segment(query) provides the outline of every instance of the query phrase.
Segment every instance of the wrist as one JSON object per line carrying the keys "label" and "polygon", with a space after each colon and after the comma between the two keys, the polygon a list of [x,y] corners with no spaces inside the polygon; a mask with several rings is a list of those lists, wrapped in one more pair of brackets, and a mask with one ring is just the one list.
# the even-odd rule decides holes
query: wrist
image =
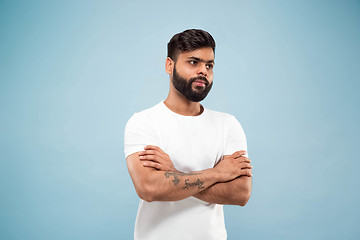
{"label": "wrist", "polygon": [[219,170],[220,169],[215,168],[211,168],[210,170],[209,168],[211,178],[215,181],[215,183],[219,182],[223,182],[224,177],[224,173]]}

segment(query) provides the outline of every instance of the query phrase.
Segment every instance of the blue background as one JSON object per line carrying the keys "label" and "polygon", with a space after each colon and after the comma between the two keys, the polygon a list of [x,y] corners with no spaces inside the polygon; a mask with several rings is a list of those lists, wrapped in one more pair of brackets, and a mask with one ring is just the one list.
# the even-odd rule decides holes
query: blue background
{"label": "blue background", "polygon": [[254,166],[253,194],[246,207],[224,206],[229,239],[360,239],[359,147],[360,89],[360,1],[354,1],[136,1],[2,1],[0,3],[0,103],[1,109],[0,144],[0,239],[132,239],[138,200],[127,171],[123,151],[123,135],[126,122],[133,113],[149,107],[165,99],[168,91],[169,81],[164,69],[167,42],[176,33],[189,28],[201,28],[210,32],[217,42],[214,86],[209,96],[203,103],[207,108],[230,113],[236,116],[243,126],[248,138],[248,150]]}

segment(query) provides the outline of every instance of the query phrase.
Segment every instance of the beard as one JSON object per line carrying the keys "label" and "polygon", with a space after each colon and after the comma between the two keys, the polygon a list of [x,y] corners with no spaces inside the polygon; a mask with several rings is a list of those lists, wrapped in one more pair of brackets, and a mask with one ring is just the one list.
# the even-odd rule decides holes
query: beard
{"label": "beard", "polygon": [[[178,91],[188,100],[194,102],[199,102],[203,100],[207,95],[211,89],[212,87],[213,82],[211,83],[204,77],[202,76],[191,78],[187,80],[179,75],[176,70],[176,67],[174,66],[172,81],[173,84],[177,91]],[[196,90],[193,90],[192,85],[192,83],[197,80],[201,80],[205,82],[205,87],[199,86],[195,86]]]}

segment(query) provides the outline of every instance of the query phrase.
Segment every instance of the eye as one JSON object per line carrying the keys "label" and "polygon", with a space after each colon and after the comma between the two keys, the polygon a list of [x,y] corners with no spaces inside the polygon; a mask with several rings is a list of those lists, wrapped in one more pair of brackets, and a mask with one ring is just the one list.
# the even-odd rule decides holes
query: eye
{"label": "eye", "polygon": [[196,60],[192,60],[188,62],[192,65],[196,65],[198,62]]}
{"label": "eye", "polygon": [[212,64],[207,64],[206,67],[207,69],[211,69],[215,66]]}

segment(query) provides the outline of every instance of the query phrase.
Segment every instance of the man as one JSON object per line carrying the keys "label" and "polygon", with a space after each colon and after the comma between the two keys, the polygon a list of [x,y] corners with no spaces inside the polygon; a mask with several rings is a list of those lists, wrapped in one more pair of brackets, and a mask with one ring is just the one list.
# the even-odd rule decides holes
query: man
{"label": "man", "polygon": [[213,84],[213,75],[215,42],[211,35],[205,31],[192,29],[174,35],[168,44],[168,56],[165,63],[165,67],[170,79],[170,86],[169,93],[165,101],[141,112],[134,114],[127,123],[125,131],[125,153],[129,172],[137,193],[141,199],[139,205],[134,234],[135,239],[194,239],[207,240],[214,239],[218,240],[227,238],[224,221],[223,210],[223,204],[227,204],[244,206],[250,197],[251,189],[251,165],[246,153],[247,147],[245,135],[239,122],[231,115],[206,109],[199,102],[205,98]]}

